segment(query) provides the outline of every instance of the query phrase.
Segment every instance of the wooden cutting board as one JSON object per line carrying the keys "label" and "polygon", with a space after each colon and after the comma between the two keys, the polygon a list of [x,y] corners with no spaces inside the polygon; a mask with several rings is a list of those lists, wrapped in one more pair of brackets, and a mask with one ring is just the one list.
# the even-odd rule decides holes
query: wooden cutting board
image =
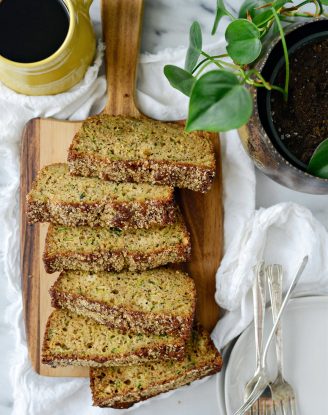
{"label": "wooden cutting board", "polygon": [[[51,163],[66,161],[68,148],[75,133],[81,127],[81,122],[71,122],[37,118],[29,121],[23,133],[21,149],[21,190],[20,195],[21,217],[21,266],[24,315],[29,353],[33,368],[39,374],[49,376],[88,376],[88,369],[70,367],[54,369],[40,362],[43,335],[47,319],[52,310],[48,291],[58,275],[45,273],[42,260],[47,224],[28,225],[25,216],[26,208],[25,204],[26,196],[40,168]],[[217,175],[211,190],[204,195],[186,190],[180,190],[178,196],[192,239],[192,260],[185,266],[195,280],[198,296],[198,319],[207,329],[212,329],[219,316],[219,310],[214,300],[215,284],[215,273],[221,259],[222,247],[222,193],[219,138],[213,133],[213,142],[215,147],[217,162]],[[103,0],[102,5],[103,34],[106,45],[106,72],[108,84],[108,101],[104,112],[111,114],[120,114],[138,117],[144,117],[138,110],[134,103],[135,75],[137,65],[143,4],[143,0]]]}

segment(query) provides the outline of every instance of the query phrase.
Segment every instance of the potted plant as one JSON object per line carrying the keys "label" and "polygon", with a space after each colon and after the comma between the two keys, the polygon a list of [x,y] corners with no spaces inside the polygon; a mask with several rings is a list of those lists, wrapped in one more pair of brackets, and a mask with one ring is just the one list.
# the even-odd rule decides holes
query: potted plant
{"label": "potted plant", "polygon": [[[220,132],[238,128],[245,148],[259,168],[276,181],[293,189],[313,193],[328,194],[328,87],[327,80],[328,42],[328,20],[321,17],[324,13],[323,4],[328,4],[328,0],[306,0],[290,6],[286,0],[276,0],[270,4],[260,0],[246,0],[241,7],[238,18],[231,15],[222,0],[218,0],[216,17],[212,32],[214,35],[222,16],[228,16],[231,20],[226,30],[227,53],[212,57],[202,50],[202,35],[199,23],[194,22],[190,30],[190,41],[184,68],[168,65],[163,70],[171,85],[190,97],[188,118],[186,124],[186,130],[204,130]],[[304,11],[304,6],[311,3],[315,6],[313,12]],[[215,65],[215,69],[205,73],[201,72],[210,64]]]}

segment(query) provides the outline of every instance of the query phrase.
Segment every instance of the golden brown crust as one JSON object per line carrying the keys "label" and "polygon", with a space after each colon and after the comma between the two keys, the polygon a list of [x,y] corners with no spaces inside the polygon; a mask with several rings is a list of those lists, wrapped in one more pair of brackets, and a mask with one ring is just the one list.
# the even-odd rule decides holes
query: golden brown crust
{"label": "golden brown crust", "polygon": [[[93,400],[93,404],[100,407],[123,408],[127,408],[138,402],[145,400],[164,392],[180,387],[198,379],[214,374],[220,371],[222,366],[222,357],[215,347],[208,335],[205,347],[206,353],[198,362],[190,367],[186,367],[184,371],[178,371],[176,374],[173,369],[165,374],[165,379],[158,380],[156,376],[156,363],[153,365],[155,370],[152,372],[153,380],[145,388],[131,387],[120,388],[114,392],[112,387],[109,393],[104,393],[104,387],[106,387],[106,383],[104,384],[103,380],[98,380],[99,377],[107,380],[112,378],[111,373],[111,369],[90,369],[90,384]],[[144,374],[148,369],[148,364],[140,369]],[[127,378],[128,367],[123,376],[119,380],[123,380]],[[188,346],[186,349],[186,359],[188,359]],[[199,328],[199,333],[204,333],[203,329]]]}
{"label": "golden brown crust", "polygon": [[194,316],[196,304],[196,290],[194,284],[187,289],[192,290],[191,297],[193,298],[192,303],[192,310],[190,314],[185,316],[181,316],[165,313],[160,314],[156,313],[136,311],[126,306],[110,306],[102,301],[96,301],[92,300],[86,296],[77,295],[67,291],[61,291],[58,287],[60,276],[50,290],[50,294],[53,308],[66,308],[78,314],[92,318],[101,324],[105,324],[108,328],[115,328],[123,332],[140,333],[151,333],[159,335],[171,335],[187,339],[190,334]]}
{"label": "golden brown crust", "polygon": [[[82,204],[74,203],[61,203],[43,202],[32,200],[28,196],[27,201],[27,215],[29,223],[46,222],[67,226],[90,226],[95,227],[99,226],[106,227],[115,227],[123,229],[130,228],[149,228],[155,225],[166,225],[175,222],[175,212],[176,208],[172,199],[158,201],[138,202],[124,202],[120,203],[116,202],[96,203],[86,203]],[[107,212],[111,212],[110,216]]]}
{"label": "golden brown crust", "polygon": [[124,270],[139,271],[156,268],[171,263],[177,263],[187,261],[190,257],[191,252],[190,237],[188,232],[184,226],[186,241],[166,247],[160,248],[155,248],[151,251],[145,252],[129,251],[128,248],[121,250],[117,249],[98,251],[92,253],[74,252],[62,252],[50,253],[49,250],[50,241],[55,228],[50,224],[48,230],[45,243],[45,250],[43,256],[43,260],[46,272],[51,274],[57,271],[69,270],[98,271],[120,271]]}
{"label": "golden brown crust", "polygon": [[[197,134],[198,137],[207,142],[208,147],[207,152],[212,162],[206,164],[168,160],[164,160],[148,158],[149,159],[114,160],[109,157],[105,157],[95,153],[88,153],[77,149],[80,140],[80,136],[83,132],[79,131],[76,134],[69,149],[68,156],[68,162],[71,174],[92,177],[98,177],[104,180],[119,182],[131,182],[140,183],[144,182],[182,188],[186,188],[204,193],[208,191],[213,181],[215,174],[215,162],[214,149],[211,140],[211,135],[207,132],[189,133],[192,135]],[[102,124],[102,116],[94,116],[85,121],[85,124]],[[176,130],[177,124],[167,122],[164,127]],[[121,116],[110,116],[114,123],[120,123]],[[151,121],[156,125],[157,121]],[[133,122],[134,118],[129,118]]]}
{"label": "golden brown crust", "polygon": [[156,185],[165,185],[173,187],[184,188],[205,193],[210,189],[215,176],[215,165],[209,168],[183,163],[171,163],[164,161],[150,160],[144,161],[134,160],[128,161],[118,160],[112,161],[95,155],[84,153],[79,153],[71,149],[69,152],[68,162],[71,174],[89,177],[98,177],[103,180],[120,182],[149,183]]}
{"label": "golden brown crust", "polygon": [[38,178],[33,183],[31,191],[27,196],[26,212],[29,223],[46,222],[67,226],[88,226],[117,227],[122,229],[129,228],[148,228],[155,225],[164,225],[173,223],[176,217],[175,213],[176,209],[173,188],[166,190],[167,196],[159,199],[140,201],[136,200],[126,201],[119,201],[108,199],[101,199],[95,202],[60,202],[47,199],[43,201],[37,200],[33,195],[37,193],[37,186],[41,176],[48,167],[54,168],[63,166],[63,163],[56,163],[40,170]]}
{"label": "golden brown crust", "polygon": [[93,402],[93,406],[97,406],[103,408],[109,407],[115,409],[125,409],[131,407],[135,404],[139,402],[147,400],[158,395],[178,388],[186,385],[192,382],[217,373],[221,370],[222,364],[218,360],[217,362],[213,362],[213,366],[209,365],[194,371],[187,376],[182,380],[177,378],[169,382],[156,385],[152,391],[146,395],[139,394],[135,394],[125,397],[123,401],[103,400],[97,395],[93,393],[94,385],[94,378],[91,374],[92,372],[92,368],[90,368],[90,387],[92,392]]}
{"label": "golden brown crust", "polygon": [[59,367],[73,366],[94,367],[104,367],[140,364],[147,362],[162,360],[181,360],[184,356],[184,345],[178,345],[166,346],[162,345],[156,345],[151,349],[144,348],[137,352],[129,354],[121,355],[120,357],[112,358],[106,358],[95,355],[93,355],[82,357],[77,354],[74,354],[63,356],[50,353],[48,348],[45,346],[42,352],[42,363],[50,366],[54,368]]}
{"label": "golden brown crust", "polygon": [[190,246],[181,244],[169,248],[157,249],[149,253],[126,253],[123,251],[105,251],[92,254],[72,253],[60,253],[49,256],[46,249],[43,256],[43,260],[46,272],[50,274],[58,271],[69,270],[69,269],[76,270],[91,271],[95,272],[100,271],[114,271],[118,272],[123,270],[140,271],[151,269],[166,265],[172,263],[177,263],[187,261],[190,256]]}
{"label": "golden brown crust", "polygon": [[[117,355],[110,354],[107,356],[102,356],[89,353],[87,347],[82,351],[80,355],[77,353],[68,353],[62,354],[54,353],[49,346],[49,338],[53,315],[57,312],[55,309],[49,317],[46,326],[42,348],[42,356],[41,360],[43,364],[47,364],[53,367],[73,365],[74,366],[99,367],[116,366],[137,364],[138,365],[145,362],[163,360],[180,360],[184,358],[185,352],[185,343],[182,338],[177,338],[174,343],[154,343],[148,347],[141,347],[138,349],[127,353],[115,354]],[[108,330],[105,325],[103,330]]]}

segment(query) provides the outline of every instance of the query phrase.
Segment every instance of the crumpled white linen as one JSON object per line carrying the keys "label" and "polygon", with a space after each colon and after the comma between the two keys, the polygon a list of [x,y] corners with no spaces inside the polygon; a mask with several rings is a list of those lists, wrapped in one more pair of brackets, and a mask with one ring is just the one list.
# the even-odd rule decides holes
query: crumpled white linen
{"label": "crumpled white linen", "polygon": [[216,301],[228,311],[222,320],[220,320],[212,334],[217,345],[223,346],[243,331],[253,319],[253,311],[251,289],[254,277],[252,269],[256,262],[263,259],[267,263],[278,263],[283,265],[284,272],[283,287],[285,293],[304,256],[309,254],[309,261],[301,278],[294,292],[294,296],[323,295],[328,295],[328,234],[326,229],[313,215],[309,209],[293,203],[281,203],[266,209],[260,209],[254,212],[243,224],[238,230],[226,251],[220,267],[217,273],[217,284]]}
{"label": "crumpled white linen", "polygon": [[[19,258],[18,187],[19,189],[19,147],[22,130],[26,122],[32,117],[53,117],[61,119],[77,120],[86,118],[90,114],[100,112],[104,106],[106,85],[104,77],[98,74],[101,63],[103,47],[100,43],[96,61],[88,71],[83,81],[66,93],[44,97],[29,97],[13,92],[0,83],[0,227],[1,231],[0,248],[4,261],[4,271],[7,288],[7,294],[10,304],[7,311],[7,319],[15,331],[16,342],[11,365],[14,397],[13,415],[48,415],[71,414],[90,415],[100,413],[116,413],[118,410],[92,408],[88,379],[41,377],[33,372],[28,358],[22,312]],[[142,112],[156,119],[169,120],[184,119],[187,113],[187,98],[171,87],[163,74],[163,66],[169,63],[183,65],[186,49],[180,48],[176,50],[168,49],[156,55],[141,55],[138,73],[137,99],[138,105]],[[242,149],[237,134],[231,131],[222,138],[223,165],[224,175],[225,201],[227,205],[227,212],[225,216],[226,228],[232,231],[230,223],[238,224],[240,208],[244,205],[243,214],[250,215],[254,208],[255,190],[255,179],[253,166]],[[241,179],[243,183],[242,187],[247,191],[247,201],[229,191],[229,188],[239,188]],[[223,50],[224,42],[205,48],[212,52]]]}

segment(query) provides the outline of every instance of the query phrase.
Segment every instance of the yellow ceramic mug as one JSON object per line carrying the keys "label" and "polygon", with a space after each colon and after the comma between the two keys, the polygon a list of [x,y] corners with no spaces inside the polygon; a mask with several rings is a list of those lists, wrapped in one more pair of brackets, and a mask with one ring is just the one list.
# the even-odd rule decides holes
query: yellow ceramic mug
{"label": "yellow ceramic mug", "polygon": [[20,63],[9,60],[0,55],[0,81],[12,89],[18,92],[29,95],[47,95],[56,94],[67,90],[80,81],[83,77],[95,54],[96,44],[95,36],[89,14],[89,10],[92,0],[63,0],[67,7],[69,14],[69,25],[68,32],[64,41],[58,50],[48,57],[37,62],[27,63]]}

